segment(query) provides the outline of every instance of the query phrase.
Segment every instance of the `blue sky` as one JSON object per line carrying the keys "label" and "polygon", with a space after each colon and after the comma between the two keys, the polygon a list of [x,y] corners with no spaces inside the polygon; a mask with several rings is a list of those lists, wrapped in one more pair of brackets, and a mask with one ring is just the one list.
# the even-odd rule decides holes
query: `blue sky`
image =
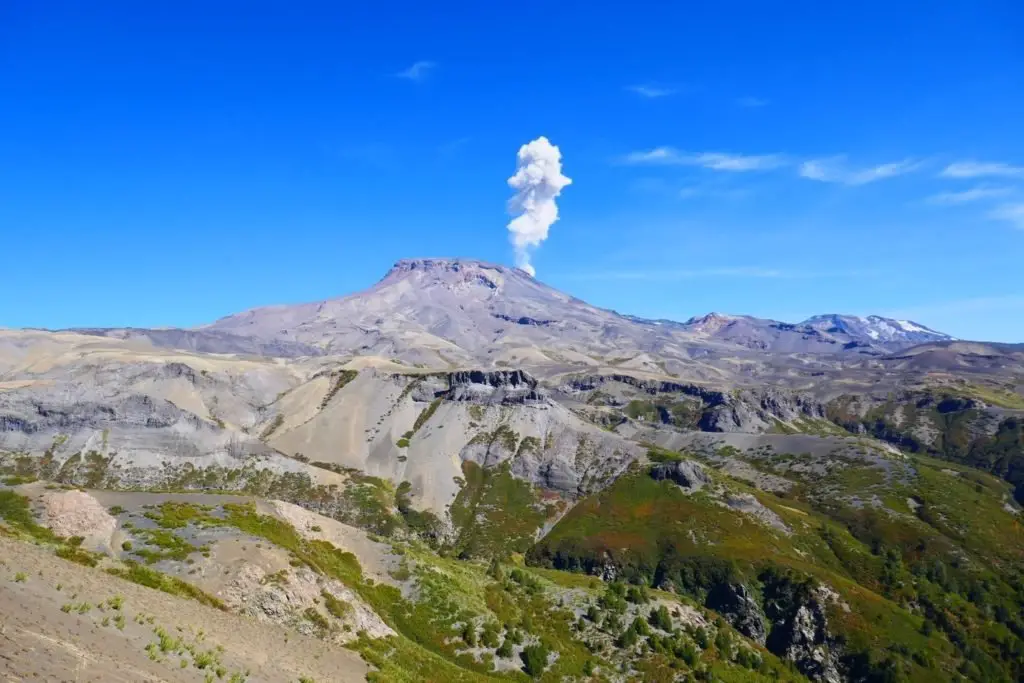
{"label": "blue sky", "polygon": [[822,312],[898,314],[962,337],[1024,342],[1024,8],[1017,2],[949,2],[485,3],[82,2],[0,3],[0,232],[5,250],[0,326],[195,325],[256,305],[321,299],[368,287],[399,257],[457,255],[511,263],[506,206],[518,146],[542,134],[560,147],[570,184],[559,199],[560,219],[533,258],[540,279],[598,305],[640,315],[681,319],[714,310],[794,320]]}

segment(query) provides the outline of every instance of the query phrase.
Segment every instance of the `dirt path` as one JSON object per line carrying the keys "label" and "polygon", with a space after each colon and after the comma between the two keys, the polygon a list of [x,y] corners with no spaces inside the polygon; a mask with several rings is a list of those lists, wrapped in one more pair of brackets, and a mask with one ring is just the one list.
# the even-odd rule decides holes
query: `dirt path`
{"label": "dirt path", "polygon": [[[49,550],[0,536],[0,648],[0,681],[37,681],[135,683],[144,681],[201,682],[214,675],[214,680],[255,683],[298,682],[301,676],[319,683],[363,681],[369,669],[356,653],[267,624],[209,608],[192,601],[164,594],[55,557]],[[156,630],[160,629],[177,644],[161,650]],[[102,604],[117,595],[124,600],[119,609]],[[217,660],[201,667],[203,655]],[[215,676],[220,666],[223,679]],[[181,648],[191,645],[193,652]]]}

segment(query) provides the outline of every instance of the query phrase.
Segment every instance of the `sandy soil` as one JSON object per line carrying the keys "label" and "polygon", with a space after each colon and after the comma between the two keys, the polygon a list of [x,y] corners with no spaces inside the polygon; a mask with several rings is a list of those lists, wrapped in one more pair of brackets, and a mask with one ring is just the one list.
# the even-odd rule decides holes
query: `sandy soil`
{"label": "sandy soil", "polygon": [[[102,572],[61,560],[42,548],[0,537],[0,622],[0,681],[89,681],[123,683],[150,681],[184,682],[203,681],[210,669],[199,670],[193,661],[182,667],[183,656],[170,652],[151,659],[145,647],[158,640],[153,631],[157,627],[206,651],[221,646],[226,681],[232,673],[249,671],[248,683],[281,683],[305,676],[317,681],[363,681],[369,668],[355,653],[275,626],[210,608],[118,579]],[[124,631],[116,628],[112,621],[104,627],[103,619],[119,613],[108,607],[104,612],[95,606],[116,595],[123,596]],[[64,604],[86,602],[94,606],[85,613],[60,610]]]}

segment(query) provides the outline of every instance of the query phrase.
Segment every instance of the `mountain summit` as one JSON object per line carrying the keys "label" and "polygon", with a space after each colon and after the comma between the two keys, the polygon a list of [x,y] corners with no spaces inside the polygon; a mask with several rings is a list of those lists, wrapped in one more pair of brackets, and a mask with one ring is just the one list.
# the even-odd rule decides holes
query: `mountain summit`
{"label": "mountain summit", "polygon": [[363,292],[310,304],[258,308],[219,320],[203,329],[237,335],[313,345],[328,353],[363,353],[399,356],[414,362],[436,362],[439,356],[447,362],[503,358],[505,350],[514,347],[559,347],[570,353],[573,347],[591,348],[603,353],[634,351],[653,328],[591,305],[541,283],[520,269],[469,259],[430,258],[399,260],[378,283]]}

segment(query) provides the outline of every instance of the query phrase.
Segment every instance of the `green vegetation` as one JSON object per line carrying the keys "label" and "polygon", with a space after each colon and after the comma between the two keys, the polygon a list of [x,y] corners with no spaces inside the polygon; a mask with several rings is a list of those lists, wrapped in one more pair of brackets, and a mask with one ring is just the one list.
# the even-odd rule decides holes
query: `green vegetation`
{"label": "green vegetation", "polygon": [[343,619],[352,612],[352,608],[350,604],[339,599],[327,591],[323,591],[322,596],[325,608],[331,615],[339,619]]}
{"label": "green vegetation", "polygon": [[269,439],[270,436],[283,425],[285,419],[283,414],[279,413],[274,416],[272,421],[264,428],[260,435],[260,439],[265,440]]}
{"label": "green vegetation", "polygon": [[952,394],[979,400],[989,405],[1012,410],[1024,410],[1024,396],[1010,389],[965,382],[961,382],[951,387],[942,388],[936,387],[934,391],[946,391]]}
{"label": "green vegetation", "polygon": [[656,463],[677,462],[681,462],[683,458],[682,454],[678,452],[665,449],[653,445],[649,445],[647,453],[648,460]]}
{"label": "green vegetation", "polygon": [[194,586],[176,577],[169,576],[145,566],[131,561],[125,561],[125,567],[112,567],[105,569],[108,573],[141,585],[173,595],[187,598],[227,612],[227,606],[217,598],[206,593]]}
{"label": "green vegetation", "polygon": [[508,462],[491,469],[485,469],[473,462],[465,461],[462,467],[465,483],[451,507],[451,519],[457,531],[457,537],[450,550],[462,558],[507,557],[512,553],[523,553],[531,547],[537,532],[557,507],[543,504],[531,485],[512,476]]}
{"label": "green vegetation", "polygon": [[443,399],[437,398],[432,401],[416,418],[412,431],[414,433],[418,431],[433,415],[440,405]]}
{"label": "green vegetation", "polygon": [[[1024,402],[1024,397],[1001,390],[969,384],[909,393],[872,408],[861,416],[858,397],[843,396],[828,405],[828,416],[831,421],[850,431],[862,430],[911,452],[930,455],[983,470],[1006,480],[1016,487],[1014,494],[1019,503],[1024,504],[1024,419],[1016,416],[1005,417],[998,422],[994,431],[983,423],[991,418],[980,411],[975,401],[981,400],[994,405],[1014,406]],[[934,434],[933,438],[923,439],[920,434]]]}
{"label": "green vegetation", "polygon": [[547,660],[550,653],[546,647],[542,644],[533,644],[525,647],[520,655],[522,660],[525,673],[533,678],[539,677],[547,667]]}
{"label": "green vegetation", "polygon": [[28,498],[9,490],[0,490],[0,517],[13,531],[20,532],[41,541],[52,541],[57,539],[48,529],[37,524],[31,512]]}
{"label": "green vegetation", "polygon": [[674,426],[683,429],[697,429],[704,411],[704,404],[698,399],[686,398],[680,399],[660,398],[653,400],[632,400],[625,406],[624,413],[631,419]]}
{"label": "green vegetation", "polygon": [[357,377],[358,372],[354,370],[343,369],[330,374],[331,383],[330,387],[320,404],[320,409],[323,410],[330,402],[338,392]]}
{"label": "green vegetation", "polygon": [[[480,432],[471,439],[469,443],[472,445],[485,445],[489,450],[497,445],[512,454],[519,453],[520,436],[506,424],[500,424],[492,432]],[[533,437],[528,447],[537,450],[539,442]]]}
{"label": "green vegetation", "polygon": [[[791,534],[781,534],[722,507],[705,492],[687,495],[668,482],[656,482],[641,470],[621,479],[605,491],[578,504],[527,556],[531,564],[592,573],[614,566],[619,576],[634,583],[667,587],[714,607],[728,609],[730,586],[745,585],[761,602],[770,624],[784,623],[796,605],[814,603],[818,585],[835,590],[848,610],[824,603],[832,633],[844,643],[841,665],[871,681],[892,671],[898,680],[934,680],[940,670],[956,669],[971,680],[1016,680],[1022,673],[1024,614],[1024,531],[1002,508],[1008,487],[993,478],[965,468],[951,474],[946,463],[919,457],[905,467],[896,462],[883,469],[871,462],[835,455],[836,467],[821,475],[808,468],[794,472],[803,484],[784,499],[754,490],[752,494],[793,528]],[[801,459],[782,455],[752,462],[785,468]],[[652,461],[676,460],[673,453],[653,450]],[[886,507],[850,502],[874,495]],[[800,491],[827,492],[802,500]],[[622,636],[625,647],[640,633]],[[729,488],[745,490],[738,482],[727,482]],[[768,648],[779,647],[769,632]]]}

